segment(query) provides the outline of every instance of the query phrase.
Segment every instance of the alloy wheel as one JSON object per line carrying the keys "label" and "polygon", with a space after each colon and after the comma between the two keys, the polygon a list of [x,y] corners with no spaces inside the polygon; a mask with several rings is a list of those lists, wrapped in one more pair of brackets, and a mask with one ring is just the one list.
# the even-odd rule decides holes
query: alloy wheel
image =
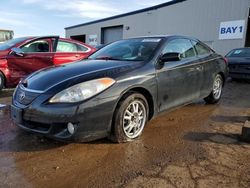
{"label": "alloy wheel", "polygon": [[141,133],[145,125],[146,121],[146,117],[147,117],[146,113],[146,109],[144,103],[138,100],[134,100],[136,101],[131,102],[126,109],[123,116],[123,130],[126,136],[131,139],[138,137]]}
{"label": "alloy wheel", "polygon": [[217,75],[214,81],[213,88],[213,94],[215,99],[219,99],[221,95],[222,91],[222,86],[223,82],[222,79],[220,75]]}

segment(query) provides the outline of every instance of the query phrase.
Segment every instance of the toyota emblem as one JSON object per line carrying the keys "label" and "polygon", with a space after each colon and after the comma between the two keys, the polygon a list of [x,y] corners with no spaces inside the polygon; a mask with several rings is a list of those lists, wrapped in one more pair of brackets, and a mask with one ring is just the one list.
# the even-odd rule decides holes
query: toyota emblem
{"label": "toyota emblem", "polygon": [[22,101],[25,97],[25,92],[22,91],[19,95],[20,96],[18,96],[20,101]]}

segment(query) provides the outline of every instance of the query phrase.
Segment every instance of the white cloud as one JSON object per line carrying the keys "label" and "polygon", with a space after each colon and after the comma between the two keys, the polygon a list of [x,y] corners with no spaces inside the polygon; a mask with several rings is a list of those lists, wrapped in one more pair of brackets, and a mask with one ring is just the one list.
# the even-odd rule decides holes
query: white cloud
{"label": "white cloud", "polygon": [[96,1],[90,0],[22,0],[24,3],[29,4],[35,4],[47,10],[52,10],[61,12],[62,14],[55,13],[55,15],[63,17],[82,17],[90,19],[98,19],[116,15],[119,14],[135,10],[147,7],[152,6],[166,2],[171,0],[136,0],[119,1],[109,0],[94,0]]}
{"label": "white cloud", "polygon": [[26,26],[28,25],[24,18],[25,16],[25,14],[20,13],[16,13],[8,12],[1,10],[1,12],[0,23],[9,24],[7,25],[14,26]]}
{"label": "white cloud", "polygon": [[35,3],[42,2],[44,0],[23,0],[24,3]]}
{"label": "white cloud", "polygon": [[47,10],[52,10],[59,11],[64,13],[64,17],[66,11],[68,15],[76,17],[84,17],[94,19],[106,17],[111,16],[115,14],[119,14],[121,11],[111,6],[107,3],[103,3],[101,0],[94,2],[90,0],[84,0],[86,1],[78,0],[70,0],[72,1],[64,0],[53,0],[55,1],[47,0],[23,0],[24,3],[29,4],[37,4]]}
{"label": "white cloud", "polygon": [[6,18],[1,15],[0,19],[0,23],[3,23],[14,26],[26,26],[26,23],[22,21],[14,19]]}
{"label": "white cloud", "polygon": [[[9,29],[14,30],[14,34],[15,32],[15,28],[20,27],[18,28],[22,28],[25,31],[30,30],[34,31],[38,31],[39,30],[36,23],[32,23],[32,24],[28,21],[29,15],[27,15],[23,13],[17,13],[9,12],[1,10],[0,9],[1,14],[0,21],[1,28],[0,29]],[[16,33],[15,36],[16,37],[17,37]],[[23,35],[25,35],[24,33]]]}
{"label": "white cloud", "polygon": [[163,3],[169,0],[10,0],[5,2],[11,2],[11,4],[17,4],[19,5],[12,8],[14,9],[8,12],[3,12],[0,6],[0,25],[6,29],[13,29],[15,33],[15,37],[19,36],[36,35],[43,35],[58,34],[64,37],[64,32],[63,28],[67,26],[112,16],[136,10],[141,9]]}

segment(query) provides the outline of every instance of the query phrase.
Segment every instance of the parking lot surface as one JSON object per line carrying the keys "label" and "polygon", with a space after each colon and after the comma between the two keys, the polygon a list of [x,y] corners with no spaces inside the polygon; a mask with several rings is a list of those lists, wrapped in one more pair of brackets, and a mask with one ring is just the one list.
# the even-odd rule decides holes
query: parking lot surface
{"label": "parking lot surface", "polygon": [[9,117],[9,106],[13,89],[0,92],[0,104],[7,104],[7,107],[0,107],[0,187],[120,187],[234,187],[250,187],[250,145],[239,140],[239,136],[244,122],[250,118],[250,84],[246,83],[230,82],[226,85],[221,102],[216,105],[205,105],[204,101],[199,101],[171,112],[165,113],[150,121],[140,139],[126,144],[114,144],[105,139],[87,143],[62,143],[22,131],[12,124]]}

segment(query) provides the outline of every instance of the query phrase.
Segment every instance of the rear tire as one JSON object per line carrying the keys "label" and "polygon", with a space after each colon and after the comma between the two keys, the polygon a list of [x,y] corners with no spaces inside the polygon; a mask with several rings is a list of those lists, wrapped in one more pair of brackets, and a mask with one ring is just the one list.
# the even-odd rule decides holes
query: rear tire
{"label": "rear tire", "polygon": [[219,74],[217,74],[214,79],[213,84],[213,88],[209,96],[205,98],[204,99],[207,104],[213,104],[218,103],[221,98],[223,85],[223,79],[221,75]]}
{"label": "rear tire", "polygon": [[5,84],[3,83],[5,83],[5,79],[4,75],[0,72],[0,91],[3,89]]}
{"label": "rear tire", "polygon": [[135,140],[137,138],[141,135],[144,128],[148,120],[148,104],[146,98],[142,95],[138,93],[130,93],[125,96],[123,100],[120,101],[115,111],[113,121],[113,127],[112,134],[110,138],[113,142],[122,143]]}

